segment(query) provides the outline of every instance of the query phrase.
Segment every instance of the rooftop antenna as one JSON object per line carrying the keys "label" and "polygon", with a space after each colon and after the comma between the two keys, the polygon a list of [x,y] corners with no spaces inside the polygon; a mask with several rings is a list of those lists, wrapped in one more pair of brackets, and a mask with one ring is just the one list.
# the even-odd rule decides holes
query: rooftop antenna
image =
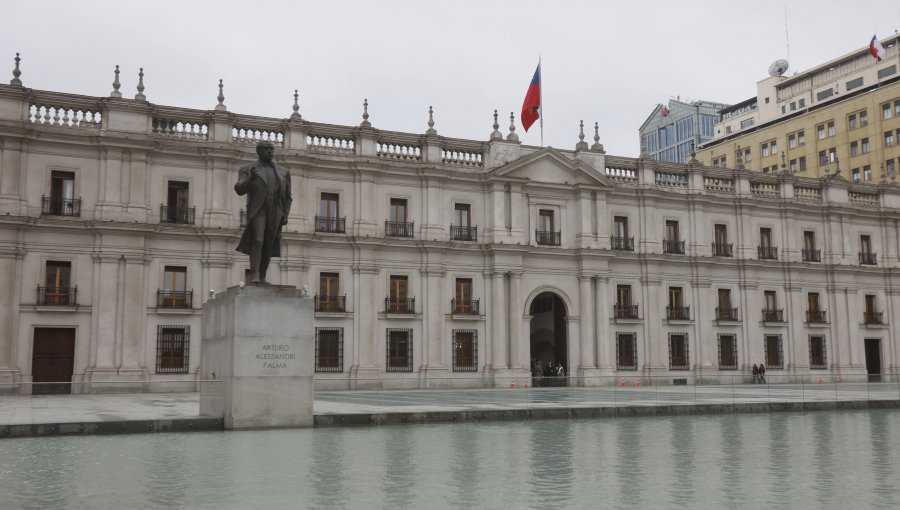
{"label": "rooftop antenna", "polygon": [[788,31],[787,10],[786,3],[784,9],[785,28],[786,48],[786,58],[789,62],[790,60],[789,37]]}

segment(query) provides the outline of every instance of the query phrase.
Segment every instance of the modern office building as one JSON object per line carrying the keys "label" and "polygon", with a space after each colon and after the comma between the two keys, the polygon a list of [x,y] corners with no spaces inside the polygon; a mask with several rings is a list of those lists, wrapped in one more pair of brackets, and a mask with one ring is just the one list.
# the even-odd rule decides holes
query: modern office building
{"label": "modern office building", "polygon": [[647,155],[652,159],[660,161],[683,163],[696,148],[714,138],[714,126],[718,120],[720,111],[728,105],[706,101],[683,102],[678,99],[670,99],[667,105],[658,104],[649,117],[644,121],[639,130],[641,153]]}
{"label": "modern office building", "polygon": [[[202,304],[213,294],[245,280],[248,258],[236,252],[246,203],[232,191],[239,167],[256,159],[254,145],[261,139],[275,142],[278,162],[292,172],[293,209],[268,276],[273,283],[307,288],[315,306],[316,377],[319,387],[508,385],[511,379],[526,380],[539,367],[561,367],[573,384],[608,384],[623,377],[659,376],[655,383],[749,381],[750,365],[763,361],[773,379],[896,373],[900,368],[900,186],[860,184],[833,175],[827,179],[776,175],[606,155],[595,133],[593,146],[581,140],[570,150],[526,146],[495,128],[483,141],[441,137],[432,118],[422,134],[375,129],[365,113],[359,126],[332,125],[303,119],[297,101],[284,119],[228,112],[222,94],[214,109],[200,110],[153,104],[142,85],[132,100],[115,87],[110,96],[98,97],[25,88],[17,75],[10,85],[0,85],[0,285],[0,383],[73,382],[77,392],[107,381],[138,383],[206,378],[200,359]],[[42,385],[34,391],[72,391],[69,386]]]}
{"label": "modern office building", "polygon": [[881,40],[887,53],[880,62],[870,54],[867,46],[801,73],[790,76],[778,74],[784,69],[773,64],[772,75],[757,84],[757,96],[722,110],[720,122],[715,126],[715,139],[704,144],[697,152],[697,159],[707,165],[732,168],[738,164],[738,156],[745,168],[752,171],[770,173],[782,171],[817,178],[836,171],[853,182],[878,182],[895,173],[900,163],[900,61],[899,35]]}

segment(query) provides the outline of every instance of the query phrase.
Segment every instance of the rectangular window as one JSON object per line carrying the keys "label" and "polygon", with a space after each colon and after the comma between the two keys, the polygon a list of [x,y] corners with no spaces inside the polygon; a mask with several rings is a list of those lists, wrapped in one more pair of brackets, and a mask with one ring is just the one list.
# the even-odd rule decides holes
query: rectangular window
{"label": "rectangular window", "polygon": [[800,98],[802,99],[799,99],[798,105],[800,108],[804,108],[805,106],[805,98]]}
{"label": "rectangular window", "polygon": [[882,312],[878,311],[877,302],[877,295],[865,295],[864,300],[864,324],[882,324]]}
{"label": "rectangular window", "polygon": [[727,243],[727,225],[723,224],[714,224],[714,239],[715,243],[719,244],[723,244]]}
{"label": "rectangular window", "polygon": [[797,135],[798,145],[802,146],[805,145],[805,133],[802,129],[801,131],[799,131]]}
{"label": "rectangular window", "polygon": [[407,223],[407,200],[405,199],[392,198],[390,201],[389,220],[393,223]]}
{"label": "rectangular window", "polygon": [[795,111],[796,109],[796,102],[791,102],[790,105],[790,109],[791,111]]}
{"label": "rectangular window", "polygon": [[894,159],[889,159],[885,161],[885,171],[887,175],[892,175],[896,172],[896,167]]}
{"label": "rectangular window", "polygon": [[637,363],[638,361],[637,354],[636,333],[627,333],[617,332],[616,337],[617,370],[637,370]]}
{"label": "rectangular window", "polygon": [[346,232],[344,219],[339,217],[340,212],[339,205],[339,195],[336,193],[326,193],[322,192],[320,196],[320,203],[319,214],[316,219],[316,232],[342,233]]}
{"label": "rectangular window", "polygon": [[799,171],[806,171],[807,169],[806,158],[805,156],[801,156],[798,161],[799,161]]}
{"label": "rectangular window", "polygon": [[870,146],[869,139],[867,138],[863,138],[860,143],[861,147],[861,150],[862,154],[866,154],[870,152]]}
{"label": "rectangular window", "polygon": [[554,211],[552,210],[539,209],[538,228],[536,231],[536,240],[537,244],[555,246],[560,245],[560,236],[556,229]]}
{"label": "rectangular window", "polygon": [[343,328],[315,328],[316,337],[315,352],[315,372],[343,372]]}
{"label": "rectangular window", "polygon": [[796,137],[793,133],[788,136],[788,145],[789,149],[792,149],[797,147],[797,142]]}
{"label": "rectangular window", "polygon": [[770,147],[771,155],[777,155],[778,150],[777,145],[777,141],[773,140],[769,143]]}
{"label": "rectangular window", "polygon": [[851,170],[851,178],[852,182],[860,182],[860,169],[858,168],[854,168],[852,169]]}
{"label": "rectangular window", "polygon": [[74,182],[75,176],[74,172],[60,171],[51,171],[51,182],[50,195],[49,199],[44,198],[42,214],[66,216],[80,216],[80,200],[74,200]]}
{"label": "rectangular window", "polygon": [[669,287],[668,297],[667,318],[673,320],[690,320],[689,307],[684,306],[684,295],[682,287]]}
{"label": "rectangular window", "polygon": [[865,311],[868,315],[877,311],[877,303],[875,295],[865,295],[864,299]]}
{"label": "rectangular window", "polygon": [[168,223],[185,224],[193,224],[194,220],[193,209],[189,207],[189,183],[180,181],[168,181],[167,196],[167,203],[165,207],[165,214],[163,215],[163,221]]}
{"label": "rectangular window", "polygon": [[817,93],[816,96],[817,101],[822,101],[832,96],[833,94],[833,89],[829,88],[829,89],[824,90]]}
{"label": "rectangular window", "polygon": [[666,232],[666,240],[673,241],[680,241],[679,226],[679,222],[672,220],[668,220],[665,222]]}
{"label": "rectangular window", "polygon": [[407,200],[398,198],[391,198],[389,205],[389,218],[386,222],[386,235],[393,237],[413,237],[413,223],[409,222]]}
{"label": "rectangular window", "polygon": [[451,219],[451,225],[462,227],[467,229],[471,226],[470,205],[471,204],[457,203],[454,206],[453,216]]}
{"label": "rectangular window", "polygon": [[889,102],[881,105],[882,110],[882,114],[883,120],[886,120],[891,118],[893,114],[891,107],[891,105]]}
{"label": "rectangular window", "polygon": [[477,330],[453,330],[452,341],[452,364],[452,368],[454,372],[467,371],[477,371]]}
{"label": "rectangular window", "polygon": [[688,339],[687,334],[679,333],[670,333],[669,338],[669,365],[670,370],[688,370],[689,366]]}
{"label": "rectangular window", "polygon": [[617,285],[616,292],[616,303],[614,306],[615,317],[618,319],[638,319],[638,306],[632,303],[632,290],[630,285]]}
{"label": "rectangular window", "polygon": [[857,125],[857,115],[855,114],[850,114],[848,117],[848,129],[851,130],[856,129]]}
{"label": "rectangular window", "polygon": [[719,334],[718,337],[719,361],[719,370],[736,370],[738,365],[737,360],[737,346],[736,335],[728,334]]}
{"label": "rectangular window", "polygon": [[835,126],[835,122],[830,120],[827,124],[828,132],[828,136],[830,137],[835,136],[836,131]]}
{"label": "rectangular window", "polygon": [[157,354],[156,373],[189,373],[189,352],[190,326],[162,326],[158,326],[157,345]]}
{"label": "rectangular window", "polygon": [[864,165],[862,171],[863,169],[863,179],[864,181],[868,181],[872,180],[872,176],[871,165]]}
{"label": "rectangular window", "polygon": [[885,147],[889,147],[893,146],[894,142],[894,136],[892,131],[888,131],[884,133],[884,143]]}
{"label": "rectangular window", "polygon": [[825,342],[825,337],[821,335],[811,335],[809,338],[809,344],[810,366],[811,369],[823,369],[827,368]]}
{"label": "rectangular window", "polygon": [[630,285],[617,285],[617,298],[616,303],[619,305],[626,306],[631,305],[632,300],[631,287]]}
{"label": "rectangular window", "polygon": [[896,73],[896,65],[892,65],[878,70],[878,79],[882,79],[892,75]]}
{"label": "rectangular window", "polygon": [[821,124],[817,126],[817,135],[819,140],[822,140],[826,138],[826,128],[825,124]]}
{"label": "rectangular window", "polygon": [[70,288],[71,270],[71,262],[67,261],[47,261],[45,268],[45,286],[39,290],[39,294],[38,305],[75,305],[75,300],[74,289]]}
{"label": "rectangular window", "polygon": [[413,342],[412,344],[413,333],[413,329],[387,329],[386,350],[387,348],[386,372],[412,372],[413,362]]}
{"label": "rectangular window", "polygon": [[859,153],[859,146],[857,141],[854,141],[850,143],[850,156],[857,156]]}
{"label": "rectangular window", "polygon": [[755,118],[750,118],[741,121],[740,124],[741,129],[744,129],[753,126],[755,122]]}
{"label": "rectangular window", "polygon": [[614,216],[614,236],[620,238],[624,238],[628,237],[628,218],[621,216]]}
{"label": "rectangular window", "polygon": [[795,174],[798,170],[797,161],[796,159],[791,159],[789,164],[790,172]]}
{"label": "rectangular window", "polygon": [[408,299],[408,277],[400,275],[391,275],[389,285],[389,294],[386,312],[391,313],[414,313],[414,307],[410,299]]}
{"label": "rectangular window", "polygon": [[737,310],[732,307],[731,293],[730,289],[718,289],[717,292],[718,301],[717,316],[717,320],[733,321],[737,321]]}
{"label": "rectangular window", "polygon": [[819,150],[818,156],[819,154],[819,165],[822,166],[826,165],[828,163],[827,152],[824,150],[820,151]]}
{"label": "rectangular window", "polygon": [[183,308],[190,307],[189,301],[191,296],[186,287],[186,280],[187,268],[183,266],[164,266],[164,275],[163,288],[160,294],[161,300],[158,306],[162,307]]}
{"label": "rectangular window", "polygon": [[767,369],[782,369],[784,364],[783,357],[782,340],[781,335],[765,335],[764,342]]}
{"label": "rectangular window", "polygon": [[829,162],[834,163],[837,159],[837,155],[836,148],[830,148],[828,151],[828,156]]}
{"label": "rectangular window", "polygon": [[864,110],[859,113],[859,123],[860,127],[864,127],[867,126],[868,122],[867,111]]}
{"label": "rectangular window", "polygon": [[846,82],[845,86],[847,91],[860,87],[863,85],[863,77],[859,77],[857,78]]}
{"label": "rectangular window", "polygon": [[744,162],[748,162],[751,161],[751,150],[748,148],[744,150]]}
{"label": "rectangular window", "polygon": [[343,298],[340,294],[340,277],[339,273],[321,272],[319,280],[319,293],[316,297],[316,312],[343,312],[345,303]]}
{"label": "rectangular window", "polygon": [[807,297],[808,301],[807,318],[807,323],[826,323],[826,312],[821,309],[820,296],[818,292],[810,292]]}
{"label": "rectangular window", "polygon": [[473,300],[472,290],[473,284],[472,279],[466,278],[457,278],[455,281],[455,295],[453,303],[453,313],[460,314],[478,314],[478,303]]}
{"label": "rectangular window", "polygon": [[771,310],[776,309],[777,305],[776,298],[776,291],[764,291],[765,304],[766,308]]}
{"label": "rectangular window", "polygon": [[769,147],[768,143],[763,143],[761,146],[761,153],[762,157],[770,156],[769,155]]}

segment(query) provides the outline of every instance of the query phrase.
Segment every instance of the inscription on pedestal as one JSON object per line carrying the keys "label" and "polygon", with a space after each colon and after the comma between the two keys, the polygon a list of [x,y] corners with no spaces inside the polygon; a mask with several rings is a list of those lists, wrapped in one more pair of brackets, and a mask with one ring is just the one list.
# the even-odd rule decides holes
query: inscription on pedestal
{"label": "inscription on pedestal", "polygon": [[235,343],[236,359],[245,361],[236,365],[236,375],[247,376],[288,376],[309,375],[310,370],[303,366],[304,362],[308,363],[310,361],[301,359],[297,345],[291,342],[281,342],[270,339],[250,339],[252,340]]}
{"label": "inscription on pedestal", "polygon": [[284,369],[288,368],[288,363],[296,360],[296,354],[290,351],[290,346],[286,344],[264,344],[260,352],[256,352],[255,359],[261,362],[263,368],[268,369]]}

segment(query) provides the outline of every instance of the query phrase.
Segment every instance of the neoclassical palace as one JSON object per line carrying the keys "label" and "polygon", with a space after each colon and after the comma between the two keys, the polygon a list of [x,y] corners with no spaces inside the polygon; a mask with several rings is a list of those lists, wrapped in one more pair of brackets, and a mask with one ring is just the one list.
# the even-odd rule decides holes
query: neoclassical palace
{"label": "neoclassical palace", "polygon": [[[236,250],[246,203],[232,191],[239,167],[255,160],[254,146],[260,139],[275,142],[277,161],[292,173],[293,207],[283,237],[282,254],[268,270],[271,283],[303,287],[315,301],[316,377],[320,387],[351,387],[362,382],[449,385],[503,385],[547,368],[574,378],[569,384],[607,384],[622,377],[661,376],[657,381],[707,382],[748,374],[753,363],[766,363],[769,376],[810,377],[894,373],[900,370],[897,326],[900,311],[900,189],[891,176],[876,184],[849,183],[838,167],[821,179],[752,173],[743,169],[669,163],[606,155],[597,135],[590,146],[581,131],[573,150],[521,145],[513,129],[502,135],[496,119],[485,140],[453,139],[438,134],[430,111],[424,133],[393,132],[372,127],[365,109],[359,126],[341,126],[304,120],[296,99],[287,118],[268,118],[229,112],[220,89],[219,104],[207,111],[149,103],[140,84],[135,99],[122,97],[117,80],[106,98],[24,88],[17,71],[10,85],[0,85],[0,285],[0,383],[199,380],[202,304],[216,293],[243,281],[250,262]],[[49,385],[40,391],[69,391]]]}

